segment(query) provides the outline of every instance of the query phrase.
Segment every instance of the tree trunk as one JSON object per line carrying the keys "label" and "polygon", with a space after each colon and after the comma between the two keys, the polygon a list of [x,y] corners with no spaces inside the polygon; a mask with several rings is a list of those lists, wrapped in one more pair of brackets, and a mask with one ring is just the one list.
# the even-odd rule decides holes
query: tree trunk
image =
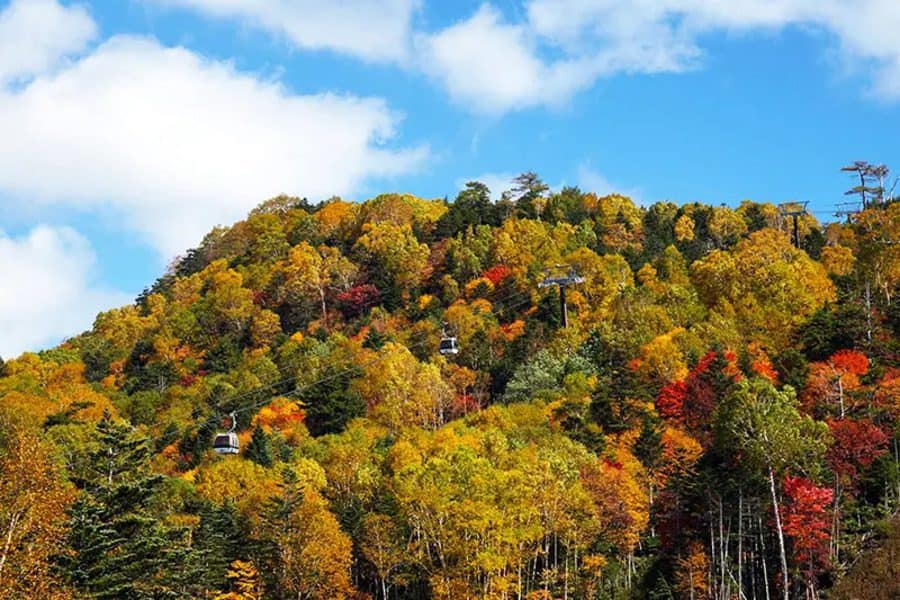
{"label": "tree trunk", "polygon": [[0,581],[2,581],[3,570],[9,554],[12,541],[13,535],[20,519],[20,513],[14,513],[11,517],[2,555],[0,555]]}
{"label": "tree trunk", "polygon": [[320,287],[319,291],[321,307],[322,318],[322,322],[325,329],[327,332],[328,328],[327,311],[325,289]]}
{"label": "tree trunk", "polygon": [[773,469],[769,465],[769,480],[774,512],[779,545],[779,551],[782,571],[783,597],[784,600],[789,600],[789,581],[783,532],[780,515],[776,491]]}
{"label": "tree trunk", "polygon": [[758,523],[760,546],[760,555],[763,573],[763,579],[765,586],[765,596],[766,600],[770,600],[769,583],[767,571],[766,555],[764,539],[764,531],[762,525],[762,521],[761,516],[757,518]]}
{"label": "tree trunk", "polygon": [[739,598],[743,598],[743,584],[742,573],[743,551],[743,533],[742,529],[743,509],[743,501],[742,488],[739,486],[739,497],[738,528],[738,538],[737,561],[738,576],[737,578],[738,594]]}

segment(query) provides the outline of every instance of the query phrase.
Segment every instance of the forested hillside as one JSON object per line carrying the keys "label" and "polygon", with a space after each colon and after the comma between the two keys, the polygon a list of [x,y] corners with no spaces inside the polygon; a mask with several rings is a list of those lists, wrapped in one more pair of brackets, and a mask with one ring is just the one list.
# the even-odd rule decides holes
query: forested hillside
{"label": "forested hillside", "polygon": [[[514,192],[494,203],[486,186],[473,181],[451,202],[390,193],[358,204],[335,199],[314,206],[291,196],[269,199],[238,224],[213,230],[132,304],[97,315],[93,329],[41,353],[5,358],[0,384],[0,598],[416,599],[423,598],[740,598],[767,599],[828,597],[830,590],[873,547],[900,505],[900,305],[900,203],[877,203],[843,223],[823,226],[806,213],[794,224],[773,205],[744,202],[738,207],[659,203],[644,208],[619,195],[601,197],[569,187],[552,194],[534,174],[525,174]],[[214,453],[214,437],[234,426],[241,448],[235,456]],[[541,285],[546,278],[579,276],[565,288],[568,326],[563,327],[559,285]],[[856,574],[858,598],[877,597],[864,587],[886,585]],[[452,337],[459,353],[438,352]]]}

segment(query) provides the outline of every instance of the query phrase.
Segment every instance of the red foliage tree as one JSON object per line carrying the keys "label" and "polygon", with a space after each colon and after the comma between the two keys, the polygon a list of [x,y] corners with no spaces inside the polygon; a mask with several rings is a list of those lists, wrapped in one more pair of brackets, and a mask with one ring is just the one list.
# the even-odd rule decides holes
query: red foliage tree
{"label": "red foliage tree", "polygon": [[859,378],[868,372],[869,362],[864,354],[851,350],[842,350],[832,355],[827,361],[810,364],[810,371],[806,387],[801,396],[801,403],[806,411],[819,416],[831,412],[839,414],[843,418],[847,413],[851,413],[861,408],[857,392],[861,385]]}
{"label": "red foliage tree", "polygon": [[478,399],[471,394],[466,393],[457,395],[450,404],[448,411],[448,418],[453,419],[461,417],[477,411],[481,409]]}
{"label": "red foliage tree", "polygon": [[685,381],[675,381],[664,386],[661,390],[656,400],[656,406],[657,410],[661,416],[678,424],[682,424],[684,416],[684,403],[687,391],[687,386]]}
{"label": "red foliage tree", "polygon": [[767,379],[774,384],[778,384],[778,374],[768,357],[760,357],[751,364],[751,368],[756,375]]}
{"label": "red foliage tree", "polygon": [[369,308],[378,303],[380,299],[380,293],[377,287],[371,284],[363,284],[352,287],[346,291],[338,294],[336,299],[346,319],[358,316],[362,314]]}
{"label": "red foliage tree", "polygon": [[821,487],[804,478],[786,476],[783,482],[783,488],[786,500],[781,507],[783,528],[786,535],[791,539],[793,561],[803,575],[808,589],[812,589],[818,574],[828,566],[828,559],[830,536],[830,513],[829,508],[833,499],[833,490]]}
{"label": "red foliage tree", "polygon": [[886,452],[889,439],[888,435],[868,419],[827,419],[827,424],[832,433],[833,442],[825,456],[829,466],[836,476],[850,485],[851,490],[855,487],[860,471],[866,468],[875,460]]}
{"label": "red foliage tree", "polygon": [[709,441],[709,431],[712,415],[718,401],[741,376],[734,353],[710,351],[697,364],[685,380],[671,383],[662,388],[656,402],[657,409],[662,416],[684,427],[705,446]]}
{"label": "red foliage tree", "polygon": [[864,375],[868,372],[869,362],[868,358],[863,354],[859,352],[851,350],[841,350],[830,357],[828,361],[838,372],[851,373],[860,376]]}
{"label": "red foliage tree", "polygon": [[510,275],[511,271],[506,265],[495,265],[482,273],[482,277],[490,280],[495,287]]}

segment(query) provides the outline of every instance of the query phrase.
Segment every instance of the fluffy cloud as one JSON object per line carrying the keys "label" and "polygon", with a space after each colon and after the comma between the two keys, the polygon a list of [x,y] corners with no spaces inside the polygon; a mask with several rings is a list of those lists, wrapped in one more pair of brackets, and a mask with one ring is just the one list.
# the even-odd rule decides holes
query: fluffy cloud
{"label": "fluffy cloud", "polygon": [[408,56],[409,36],[412,18],[418,4],[418,0],[344,0],[329,2],[312,0],[144,0],[162,5],[186,7],[217,18],[237,18],[283,37],[298,48],[318,50],[324,49],[346,54],[372,62],[401,62]]}
{"label": "fluffy cloud", "polygon": [[699,67],[703,57],[702,37],[708,34],[770,32],[796,27],[824,32],[837,45],[846,64],[862,70],[871,78],[870,93],[886,100],[900,100],[900,11],[893,0],[523,0],[523,17],[511,22],[489,1],[458,22],[437,31],[414,30],[412,24],[419,0],[354,0],[326,3],[302,0],[146,0],[150,2],[193,8],[211,16],[237,18],[282,36],[298,48],[329,49],[372,61],[393,62],[422,72],[446,90],[452,99],[474,112],[492,115],[537,106],[558,106],[599,79],[621,73],[675,73]]}
{"label": "fluffy cloud", "polygon": [[579,55],[592,56],[602,64],[597,74],[618,72],[675,71],[693,67],[702,53],[701,36],[713,33],[750,33],[764,31],[779,31],[792,26],[825,32],[834,40],[847,62],[859,63],[872,79],[872,92],[887,100],[900,100],[900,39],[896,35],[900,22],[900,13],[896,0],[698,0],[531,0],[527,6],[528,22],[535,34],[547,42]]}
{"label": "fluffy cloud", "polygon": [[894,34],[900,26],[900,11],[892,0],[640,0],[532,0],[525,4],[527,18],[511,24],[490,4],[483,4],[472,16],[437,33],[418,35],[422,69],[447,89],[451,97],[479,112],[493,114],[534,106],[557,106],[601,78],[621,73],[675,73],[699,67],[703,53],[701,36],[716,33],[748,33],[781,30],[792,26],[824,31],[835,40],[847,62],[859,65],[872,77],[871,93],[887,100],[900,100],[900,39]]}
{"label": "fluffy cloud", "polygon": [[89,328],[97,311],[129,302],[131,298],[123,294],[97,287],[94,283],[93,274],[95,257],[87,241],[72,229],[38,226],[24,237],[12,238],[0,231],[0,280],[4,281],[0,289],[0,356],[7,358],[13,357],[26,350],[34,350],[54,344],[63,338]]}
{"label": "fluffy cloud", "polygon": [[96,36],[96,26],[84,8],[79,6],[63,7],[54,0],[13,0],[0,14],[0,84],[12,80],[26,78],[56,66],[64,56],[81,50]]}
{"label": "fluffy cloud", "polygon": [[503,23],[500,12],[486,3],[470,18],[433,34],[418,36],[416,44],[420,68],[445,88],[453,98],[479,112],[488,113],[500,113],[508,110],[546,104],[557,104],[591,82],[593,75],[590,68],[576,61],[545,62],[538,56],[535,40],[525,25]]}
{"label": "fluffy cloud", "polygon": [[0,190],[15,200],[114,211],[167,259],[197,243],[211,226],[239,219],[260,200],[283,192],[307,196],[312,199],[351,193],[367,179],[404,173],[416,167],[427,156],[426,148],[390,149],[383,144],[393,136],[399,118],[379,99],[328,94],[295,96],[278,83],[236,71],[230,64],[206,60],[184,48],[165,48],[152,39],[124,36],[110,39],[85,56],[63,68],[36,77],[25,86],[0,91]]}

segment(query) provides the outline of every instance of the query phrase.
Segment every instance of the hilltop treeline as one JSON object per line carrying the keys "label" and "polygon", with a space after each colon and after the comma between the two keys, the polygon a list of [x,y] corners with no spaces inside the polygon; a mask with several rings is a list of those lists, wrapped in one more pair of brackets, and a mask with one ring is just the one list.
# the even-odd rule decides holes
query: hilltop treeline
{"label": "hilltop treeline", "polygon": [[[213,230],[131,305],[99,314],[92,329],[52,349],[6,361],[0,384],[0,598],[684,598],[822,597],[876,539],[900,503],[898,311],[900,204],[877,204],[845,223],[824,227],[808,214],[799,219],[796,248],[791,223],[771,204],[744,202],[738,207],[659,203],[644,208],[619,195],[600,197],[571,187],[553,194],[531,173],[496,204],[485,185],[473,181],[451,202],[389,193],[359,204],[336,199],[314,206],[292,196],[270,199],[234,226]],[[568,327],[562,327],[557,286],[539,286],[545,277],[574,271],[585,281],[567,288]],[[212,451],[214,435],[235,426],[241,454],[221,457]],[[456,337],[459,354],[439,354],[440,341]]]}

